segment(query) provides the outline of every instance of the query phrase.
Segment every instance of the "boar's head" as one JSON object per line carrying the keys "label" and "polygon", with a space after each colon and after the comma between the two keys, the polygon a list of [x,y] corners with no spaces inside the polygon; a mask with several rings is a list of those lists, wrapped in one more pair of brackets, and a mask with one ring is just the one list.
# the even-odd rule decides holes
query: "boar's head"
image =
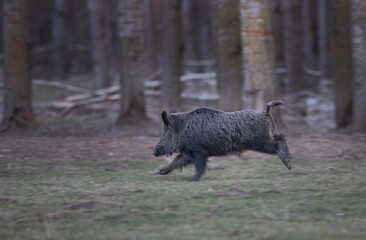
{"label": "boar's head", "polygon": [[165,110],[161,114],[162,119],[163,123],[163,129],[160,141],[159,142],[156,146],[153,153],[156,157],[164,155],[168,155],[166,156],[172,155],[173,152],[177,152],[179,151],[178,146],[178,133],[175,128],[175,121],[174,116],[170,115],[169,116]]}

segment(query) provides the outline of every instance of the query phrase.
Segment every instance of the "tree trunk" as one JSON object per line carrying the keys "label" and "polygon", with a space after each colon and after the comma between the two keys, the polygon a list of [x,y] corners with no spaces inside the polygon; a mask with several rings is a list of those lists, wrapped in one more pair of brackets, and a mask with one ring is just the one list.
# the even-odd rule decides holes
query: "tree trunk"
{"label": "tree trunk", "polygon": [[322,77],[328,79],[329,79],[329,35],[329,28],[327,19],[328,19],[327,15],[329,14],[328,11],[328,4],[329,4],[327,0],[319,0],[318,3],[318,35],[319,57],[319,69],[322,73]]}
{"label": "tree trunk", "polygon": [[[301,1],[302,5],[302,19],[303,39],[304,63],[304,69],[307,70],[319,70],[318,57],[318,47],[317,40],[318,38],[317,33],[318,33],[317,26],[318,28],[317,19],[318,15],[317,14],[317,7],[316,0],[304,0],[306,1]],[[317,86],[320,77],[313,75],[307,74],[303,77],[305,78],[306,86],[309,88],[313,88]],[[300,2],[299,0],[294,2]],[[310,72],[306,71],[304,72]]]}
{"label": "tree trunk", "polygon": [[353,80],[354,94],[353,117],[353,131],[357,132],[366,130],[366,72],[365,74],[366,59],[366,2],[362,0],[352,0],[352,39],[353,65],[354,69]]}
{"label": "tree trunk", "polygon": [[182,62],[183,48],[182,25],[180,10],[181,10],[181,0],[162,0],[162,17],[163,27],[161,44],[163,44],[162,49],[162,64],[161,99],[162,107],[165,109],[179,108],[181,101],[181,89],[180,78],[182,74]]}
{"label": "tree trunk", "polygon": [[214,36],[215,40],[216,58],[216,66],[218,89],[220,95],[219,108],[226,111],[237,111],[243,109],[243,88],[242,65],[242,54],[240,32],[240,21],[239,2],[235,0],[214,0],[212,8],[214,12],[213,16],[213,20],[215,32]]}
{"label": "tree trunk", "polygon": [[306,85],[304,79],[303,62],[304,56],[303,49],[302,18],[301,5],[301,1],[295,0],[283,0],[284,14],[285,35],[285,55],[288,81],[289,85],[288,92],[294,92],[299,91],[304,89]]}
{"label": "tree trunk", "polygon": [[[66,37],[67,51],[65,54],[66,68],[65,72],[71,75],[75,74],[88,73],[90,72],[90,67],[92,64],[90,37],[90,33],[88,20],[87,1],[85,0],[80,0],[74,1],[68,0],[64,0],[67,7],[67,11],[65,11],[65,19],[67,32]],[[109,2],[113,0],[109,0]]]}
{"label": "tree trunk", "polygon": [[[212,59],[213,55],[213,49],[211,15],[211,9],[210,0],[185,0],[182,1],[183,9],[183,17],[184,33],[185,39],[184,41],[185,45],[185,49],[184,56],[185,60],[203,60]],[[203,72],[206,70],[204,66],[198,66],[193,68],[194,72]]]}
{"label": "tree trunk", "polygon": [[4,54],[5,66],[4,70],[5,74],[4,80],[4,104],[2,125],[7,128],[10,127],[11,122],[14,122],[16,127],[25,127],[34,126],[34,119],[32,109],[31,84],[30,67],[31,69],[30,50],[30,37],[29,14],[29,0],[4,0]]}
{"label": "tree trunk", "polygon": [[286,84],[285,80],[286,76],[286,72],[282,70],[286,69],[285,59],[284,46],[285,48],[284,35],[284,10],[282,0],[274,0],[273,5],[273,21],[272,21],[274,36],[275,60],[275,70],[276,68],[275,75],[275,95],[281,95],[285,94],[286,88]]}
{"label": "tree trunk", "polygon": [[352,108],[353,100],[352,83],[351,46],[350,23],[350,1],[344,0],[332,0],[331,3],[330,19],[331,25],[331,41],[332,67],[332,73],[334,80],[335,111],[336,126],[339,128],[345,128],[350,126],[352,122]]}
{"label": "tree trunk", "polygon": [[148,76],[156,72],[159,67],[159,29],[160,21],[159,16],[161,7],[160,6],[160,0],[150,1],[152,0],[144,0],[144,22],[145,26],[147,26],[145,30],[146,48],[145,54],[146,58],[146,68],[147,72],[146,75]]}
{"label": "tree trunk", "polygon": [[113,54],[116,52],[120,52],[121,45],[119,40],[118,29],[118,0],[109,0],[107,1],[103,1],[104,5],[105,5],[104,10],[104,15],[106,18],[106,29],[104,32],[106,35],[106,49],[109,66],[108,65],[108,70],[110,74],[109,76],[111,85],[113,84],[113,74],[119,72],[120,66],[120,54]]}
{"label": "tree trunk", "polygon": [[144,77],[143,44],[143,30],[142,7],[142,0],[119,0],[119,35],[122,47],[121,68],[121,75],[120,79],[121,91],[121,99],[119,116],[116,123],[118,124],[139,122],[142,121],[147,120],[144,97]]}
{"label": "tree trunk", "polygon": [[107,33],[110,29],[106,21],[106,15],[105,6],[106,2],[102,0],[88,0],[89,21],[90,29],[92,52],[92,57],[94,76],[94,88],[97,89],[106,88],[111,86],[111,79],[109,69],[109,60],[107,44]]}
{"label": "tree trunk", "polygon": [[251,108],[262,111],[267,101],[273,100],[274,91],[273,87],[274,73],[274,43],[273,33],[271,27],[271,0],[241,0],[240,10],[241,14],[241,23],[242,41],[244,60],[245,88],[247,92],[252,94],[252,99]]}
{"label": "tree trunk", "polygon": [[[278,99],[278,97],[284,95],[286,92],[286,82],[285,80],[286,76],[286,72],[282,70],[286,68],[284,47],[285,49],[284,34],[284,9],[283,5],[282,0],[274,0],[273,3],[272,19],[273,19],[272,23],[272,27],[274,34],[275,63],[275,67],[274,90],[274,98]],[[283,121],[282,114],[279,107],[273,112],[276,123],[279,128],[285,128],[286,126],[285,122]]]}
{"label": "tree trunk", "polygon": [[51,75],[53,80],[59,81],[64,79],[65,75],[66,61],[66,24],[65,13],[66,15],[65,8],[65,0],[55,0],[54,10],[53,14],[52,41],[52,56],[51,54],[52,70]]}
{"label": "tree trunk", "polygon": [[[4,37],[0,37],[0,66],[3,66],[3,56],[2,56],[4,52],[4,41],[3,43]],[[0,36],[4,36],[4,32],[3,25],[4,27],[3,20],[4,22],[4,17],[0,17]],[[1,16],[5,16],[4,15],[3,6],[4,8],[3,0],[1,0],[0,3],[0,13],[2,13],[3,15]]]}

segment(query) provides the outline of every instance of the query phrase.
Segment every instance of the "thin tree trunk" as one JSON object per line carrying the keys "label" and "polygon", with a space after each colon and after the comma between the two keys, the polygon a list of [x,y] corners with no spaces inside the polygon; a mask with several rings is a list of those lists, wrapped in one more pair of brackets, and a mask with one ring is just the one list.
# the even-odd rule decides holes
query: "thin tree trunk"
{"label": "thin tree trunk", "polygon": [[366,130],[366,75],[365,71],[366,61],[366,2],[362,0],[352,0],[352,7],[351,11],[352,15],[352,39],[353,65],[354,69],[353,80],[354,94],[353,117],[353,131],[357,132]]}
{"label": "thin tree trunk", "polygon": [[66,24],[65,13],[66,15],[65,8],[65,0],[55,0],[54,10],[53,14],[52,41],[52,53],[51,57],[52,69],[51,75],[53,80],[63,80],[65,76],[66,58]]}
{"label": "thin tree trunk", "polygon": [[240,32],[240,21],[239,2],[235,0],[214,0],[212,8],[214,12],[213,16],[213,20],[215,32],[214,36],[216,53],[216,66],[218,87],[218,91],[220,95],[219,108],[226,111],[237,111],[243,109],[243,88],[242,65],[242,54]]}
{"label": "thin tree trunk", "polygon": [[[211,5],[210,3],[215,1],[205,0],[185,0],[182,1],[183,9],[183,17],[185,41],[185,52],[184,54],[185,60],[199,60],[212,59],[213,45],[211,29],[212,29],[211,22]],[[201,72],[205,71],[205,67],[199,66],[194,68],[195,72]]]}
{"label": "thin tree trunk", "polygon": [[111,86],[113,83],[113,74],[119,71],[120,65],[120,54],[115,54],[116,52],[120,52],[121,45],[119,40],[118,31],[118,0],[109,0],[107,1],[103,1],[105,5],[104,12],[104,16],[106,16],[106,30],[104,31],[106,35],[106,49],[109,66],[108,67]]}
{"label": "thin tree trunk", "polygon": [[331,0],[331,14],[329,15],[331,24],[331,42],[332,66],[332,70],[334,81],[335,109],[335,114],[336,126],[339,128],[345,128],[350,126],[352,122],[352,106],[353,102],[352,81],[351,45],[350,24],[350,1],[342,0]]}
{"label": "thin tree trunk", "polygon": [[121,90],[121,99],[119,116],[116,123],[118,124],[139,122],[147,120],[144,97],[144,82],[143,39],[142,0],[119,0],[119,35],[122,47],[121,68],[121,76],[120,80]]}
{"label": "thin tree trunk", "polygon": [[274,95],[273,83],[274,77],[274,42],[273,33],[271,27],[271,0],[241,0],[240,10],[241,12],[241,24],[242,42],[244,59],[245,89],[252,94],[252,108],[262,111],[264,108],[266,102],[272,100]]}
{"label": "thin tree trunk", "polygon": [[303,67],[304,63],[303,61],[304,57],[303,50],[302,17],[301,6],[301,1],[295,0],[283,0],[284,14],[284,20],[285,26],[284,31],[285,41],[285,55],[288,81],[289,85],[289,92],[294,92],[302,90],[305,88],[306,84],[305,84]]}
{"label": "thin tree trunk", "polygon": [[25,127],[34,126],[34,119],[32,109],[31,82],[30,69],[31,69],[30,50],[30,37],[29,14],[29,0],[4,0],[4,52],[5,59],[4,95],[4,104],[2,125],[6,128],[10,127],[11,122],[14,122],[16,127]]}
{"label": "thin tree trunk", "polygon": [[[3,27],[4,15],[3,7],[4,7],[3,1],[0,1],[0,13],[2,13],[3,15],[2,15],[3,17],[0,17],[0,36],[4,36],[4,31]],[[4,41],[3,43],[4,37],[0,37],[0,64],[3,65],[3,61],[4,47]]]}
{"label": "thin tree trunk", "polygon": [[109,62],[107,44],[107,33],[110,29],[106,22],[106,15],[105,6],[106,2],[102,0],[88,0],[89,20],[91,40],[92,52],[92,57],[94,76],[94,88],[96,89],[105,88],[111,86],[111,78],[109,72]]}
{"label": "thin tree trunk", "polygon": [[[304,59],[304,69],[309,70],[319,70],[318,57],[317,32],[318,34],[317,27],[318,27],[317,22],[317,5],[315,0],[307,0],[303,1],[293,1],[302,3],[302,11],[303,47],[304,55],[303,53]],[[306,86],[310,88],[316,87],[319,80],[317,76],[306,74],[304,77],[306,82]]]}
{"label": "thin tree trunk", "polygon": [[[285,82],[286,75],[286,71],[278,71],[286,68],[284,47],[285,49],[284,32],[284,9],[283,5],[282,0],[274,0],[273,2],[272,27],[274,34],[275,61],[275,66],[276,72],[275,70],[274,89],[274,98],[278,99],[278,98],[286,93],[286,80]],[[279,108],[274,111],[274,116],[276,123],[279,128],[285,128],[286,126],[283,120],[280,108]]]}
{"label": "thin tree trunk", "polygon": [[329,39],[328,35],[329,31],[329,27],[327,23],[328,8],[328,1],[326,0],[319,0],[318,3],[318,32],[319,60],[319,69],[322,73],[322,77],[325,78],[329,78]]}
{"label": "thin tree trunk", "polygon": [[183,44],[182,30],[181,7],[181,0],[162,0],[163,27],[161,44],[163,44],[162,51],[162,64],[161,99],[162,107],[165,109],[179,108],[181,101],[181,87],[180,78],[182,74],[182,66]]}
{"label": "thin tree trunk", "polygon": [[302,26],[298,26],[303,30],[303,41],[304,61],[305,67],[312,69],[314,69],[316,65],[317,66],[314,55],[314,43],[313,41],[315,32],[313,30],[314,14],[316,11],[314,12],[314,1],[312,0],[308,0],[304,1],[293,1],[295,2],[299,2],[301,13],[300,11],[300,15],[302,18]]}
{"label": "thin tree trunk", "polygon": [[152,0],[144,0],[144,16],[145,26],[148,26],[145,30],[146,45],[146,49],[145,53],[146,59],[147,71],[146,75],[148,76],[154,73],[159,67],[159,61],[158,57],[159,53],[159,43],[158,45],[159,37],[159,31],[158,27],[160,23],[159,18],[160,0],[150,1]]}
{"label": "thin tree trunk", "polygon": [[67,5],[67,11],[65,11],[65,18],[67,29],[66,37],[67,50],[69,50],[65,53],[66,69],[66,73],[73,74],[78,74],[83,73],[90,72],[90,67],[92,64],[90,34],[88,19],[87,2],[86,0],[78,0],[74,1],[68,0],[64,0]]}

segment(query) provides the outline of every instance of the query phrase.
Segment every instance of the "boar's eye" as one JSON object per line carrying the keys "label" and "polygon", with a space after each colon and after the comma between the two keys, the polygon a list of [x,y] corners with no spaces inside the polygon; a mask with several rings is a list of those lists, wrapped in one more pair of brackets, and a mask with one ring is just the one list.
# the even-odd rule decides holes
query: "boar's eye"
{"label": "boar's eye", "polygon": [[164,134],[168,131],[168,126],[164,125],[163,125],[161,129],[161,133]]}

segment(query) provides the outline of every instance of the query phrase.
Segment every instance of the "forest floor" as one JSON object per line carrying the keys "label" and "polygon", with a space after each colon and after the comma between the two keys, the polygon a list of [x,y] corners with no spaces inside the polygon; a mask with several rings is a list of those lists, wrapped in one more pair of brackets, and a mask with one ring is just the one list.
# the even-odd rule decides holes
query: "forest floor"
{"label": "forest floor", "polygon": [[19,132],[13,131],[0,134],[0,239],[366,239],[366,134],[306,133],[286,129],[288,141],[293,157],[293,170],[288,171],[276,157],[252,152],[245,153],[243,158],[232,156],[212,158],[208,164],[208,170],[199,182],[186,181],[195,173],[193,167],[162,176],[156,174],[158,169],[172,160],[174,156],[155,158],[152,154],[153,148],[158,141],[160,126],[155,123],[117,128],[102,120],[75,121],[68,119],[61,120],[49,118],[39,120],[41,126],[52,126],[52,128]]}
{"label": "forest floor", "polygon": [[[65,118],[60,117],[59,110],[41,107],[46,104],[67,98],[71,93],[56,89],[35,86],[34,91],[34,109],[39,127],[35,130],[13,130],[0,133],[0,239],[184,239],[366,239],[366,134],[342,134],[332,131],[333,121],[332,100],[328,97],[307,92],[284,99],[287,103],[283,117],[287,126],[285,130],[279,125],[279,131],[287,134],[288,144],[293,157],[292,170],[288,171],[277,157],[253,152],[246,152],[242,158],[236,155],[209,159],[207,171],[199,182],[186,181],[195,174],[193,168],[176,171],[166,176],[156,175],[157,170],[171,161],[175,156],[154,158],[152,152],[159,139],[160,129],[158,100],[153,98],[147,99],[147,110],[152,121],[144,124],[118,127],[112,125],[118,114],[118,102],[109,102],[76,109]],[[187,91],[215,89],[210,79],[200,85],[187,83]],[[212,102],[189,101],[185,105],[191,108]],[[69,83],[81,87],[78,83],[86,83],[85,76]]]}

